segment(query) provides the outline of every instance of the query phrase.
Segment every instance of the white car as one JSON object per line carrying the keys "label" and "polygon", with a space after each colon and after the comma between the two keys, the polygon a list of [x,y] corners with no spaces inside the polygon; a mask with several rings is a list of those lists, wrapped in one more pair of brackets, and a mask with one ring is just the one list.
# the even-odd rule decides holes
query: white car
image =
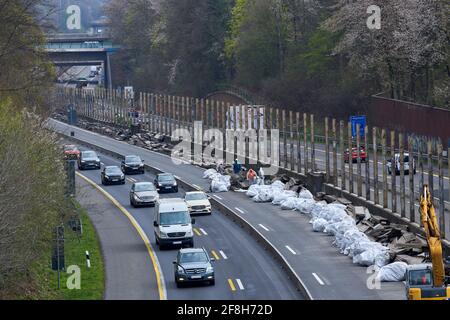
{"label": "white car", "polygon": [[194,191],[196,192],[187,192],[185,196],[185,201],[189,209],[189,211],[191,215],[196,214],[212,214],[212,210],[210,200],[209,202],[209,198],[204,192],[198,191]]}
{"label": "white car", "polygon": [[[407,176],[408,175],[412,169],[412,171],[415,176],[416,173],[416,167],[414,157],[410,158],[410,157],[409,153],[404,153],[404,172]],[[395,158],[394,163],[395,161],[395,173],[396,175],[400,175],[401,166],[400,161],[400,154],[396,153],[394,157]],[[393,172],[392,165],[393,160],[388,160],[387,165],[387,170],[390,176],[391,174],[392,176],[392,170]]]}

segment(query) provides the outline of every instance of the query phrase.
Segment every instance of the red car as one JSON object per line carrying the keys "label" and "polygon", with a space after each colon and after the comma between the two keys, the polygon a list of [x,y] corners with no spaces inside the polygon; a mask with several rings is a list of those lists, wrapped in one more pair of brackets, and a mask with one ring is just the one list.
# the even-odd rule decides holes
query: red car
{"label": "red car", "polygon": [[[352,161],[353,163],[357,163],[358,159],[358,152],[356,147],[352,148]],[[366,160],[366,154],[365,147],[361,146],[360,149],[360,156],[361,162],[365,162]],[[349,163],[349,149],[347,149],[344,154],[344,161],[345,163]]]}
{"label": "red car", "polygon": [[64,145],[63,150],[64,148],[64,155],[66,159],[68,159],[77,160],[80,155],[80,152],[78,148],[74,145]]}

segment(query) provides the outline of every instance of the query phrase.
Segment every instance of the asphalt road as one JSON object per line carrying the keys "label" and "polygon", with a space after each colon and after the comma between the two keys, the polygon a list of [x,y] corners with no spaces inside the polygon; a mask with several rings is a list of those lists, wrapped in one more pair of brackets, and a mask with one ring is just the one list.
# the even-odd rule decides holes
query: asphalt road
{"label": "asphalt road", "polygon": [[[260,245],[238,226],[217,211],[210,216],[202,216],[196,217],[195,232],[195,247],[205,247],[210,255],[216,258],[215,266],[216,286],[199,285],[183,288],[177,288],[174,281],[172,260],[175,260],[178,248],[160,251],[156,246],[153,232],[154,208],[133,208],[129,203],[129,193],[132,182],[151,182],[155,179],[153,175],[147,173],[143,175],[135,175],[127,176],[126,185],[101,186],[107,192],[115,199],[134,217],[150,240],[161,267],[168,300],[206,300],[211,299],[236,300],[240,299],[253,300],[289,300],[302,298],[288,278],[287,275]],[[100,170],[86,170],[79,172],[96,183],[101,185]],[[103,154],[98,154],[105,166],[115,165],[120,166],[120,162]],[[153,285],[148,287],[137,285],[135,294],[141,294],[150,291],[155,295],[155,289]],[[184,197],[184,191],[181,187],[178,194],[162,194],[160,198],[179,198]],[[122,243],[118,248],[130,248],[129,243]],[[137,279],[144,277],[140,271],[136,276]],[[130,268],[133,268],[133,260],[129,260]],[[121,238],[121,232],[117,232],[116,237]],[[152,268],[148,268],[147,273],[152,274]],[[114,292],[106,292],[110,294],[114,296]],[[149,278],[148,274],[143,278]],[[145,251],[140,252],[145,255]]]}
{"label": "asphalt road", "polygon": [[156,277],[152,271],[152,264],[144,243],[130,222],[116,206],[99,191],[86,181],[77,176],[77,199],[80,203],[87,211],[90,218],[94,225],[98,235],[104,260],[105,272],[105,288],[104,299],[109,300],[154,300],[159,298]]}
{"label": "asphalt road", "polygon": [[[332,239],[322,234],[313,233],[307,218],[294,212],[284,212],[278,207],[267,204],[260,204],[254,203],[242,194],[231,192],[212,195],[219,201],[233,209],[237,215],[241,215],[268,238],[282,254],[301,278],[314,299],[404,299],[404,285],[400,283],[383,283],[380,290],[369,290],[366,282],[369,276],[366,269],[353,265],[351,259],[339,253],[337,249],[332,246]],[[171,172],[198,187],[208,191],[209,181],[202,179],[204,169],[187,164],[174,165],[170,157],[140,148],[106,137],[52,120],[48,123],[58,132],[69,135],[71,130],[75,132],[75,137],[82,140],[121,154],[138,154],[150,165],[167,172]],[[217,246],[230,246],[230,242],[225,241]],[[236,268],[243,268],[245,263],[240,261]],[[246,242],[240,242],[238,247],[246,247]],[[258,265],[264,261],[257,260]],[[254,241],[252,238],[246,241]]]}

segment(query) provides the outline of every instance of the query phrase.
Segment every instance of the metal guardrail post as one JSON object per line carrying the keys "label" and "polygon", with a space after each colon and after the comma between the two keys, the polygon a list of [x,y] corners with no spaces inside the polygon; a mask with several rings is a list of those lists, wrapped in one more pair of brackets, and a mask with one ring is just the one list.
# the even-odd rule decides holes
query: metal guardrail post
{"label": "metal guardrail post", "polygon": [[414,169],[413,165],[414,161],[414,157],[412,152],[413,150],[413,143],[412,138],[410,135],[408,138],[408,151],[410,156],[409,163],[410,167],[409,178],[409,187],[410,191],[409,198],[409,204],[410,218],[409,216],[410,221],[414,223],[416,221],[415,216],[415,200],[414,173]]}
{"label": "metal guardrail post", "polygon": [[348,122],[348,128],[347,126],[348,136],[348,153],[349,173],[349,191],[350,193],[354,193],[353,173],[353,169],[352,152],[353,147],[352,130],[352,126],[350,122]]}
{"label": "metal guardrail post", "polygon": [[392,212],[397,212],[397,201],[396,182],[396,172],[395,151],[395,131],[391,131],[391,206]]}
{"label": "metal guardrail post", "polygon": [[[406,199],[405,180],[405,170],[404,155],[405,157],[404,148],[404,142],[403,135],[401,132],[399,135],[400,162],[400,210],[402,218],[406,217]],[[412,174],[411,171],[410,174]]]}
{"label": "metal guardrail post", "polygon": [[341,156],[340,160],[341,166],[341,182],[340,186],[342,190],[345,190],[346,186],[346,177],[344,157],[345,149],[345,142],[344,135],[345,125],[344,121],[341,120],[339,125],[340,127],[339,131],[340,131],[339,135],[340,141],[340,146]]}

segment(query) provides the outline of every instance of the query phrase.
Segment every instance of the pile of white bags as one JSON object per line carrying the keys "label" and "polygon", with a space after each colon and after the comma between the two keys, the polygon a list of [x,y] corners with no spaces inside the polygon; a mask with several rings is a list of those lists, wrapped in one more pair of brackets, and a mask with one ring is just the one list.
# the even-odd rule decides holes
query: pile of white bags
{"label": "pile of white bags", "polygon": [[229,190],[231,186],[231,178],[230,176],[222,175],[219,173],[214,169],[209,169],[204,172],[203,178],[206,179],[210,179],[211,181],[211,192],[216,193],[229,191]]}
{"label": "pile of white bags", "polygon": [[323,232],[336,237],[334,243],[340,250],[340,252],[353,258],[353,263],[365,266],[377,265],[378,267],[382,267],[389,263],[390,259],[388,248],[376,242],[371,241],[365,234],[358,230],[356,226],[355,220],[346,213],[344,205],[338,204],[331,204],[327,205],[322,203],[311,207],[310,213],[312,217],[311,223],[315,232]]}
{"label": "pile of white bags", "polygon": [[298,194],[296,192],[287,190],[279,191],[280,190],[275,190],[273,193],[273,197],[272,204],[276,205],[280,205],[286,200],[290,198],[297,198]]}
{"label": "pile of white bags", "polygon": [[382,282],[397,282],[404,281],[406,277],[406,274],[408,266],[406,263],[402,262],[394,262],[394,263],[387,265],[379,269],[377,276],[377,279]]}
{"label": "pile of white bags", "polygon": [[282,182],[278,181],[276,181],[271,185],[251,185],[246,194],[254,200],[252,201],[259,202],[270,202],[274,200],[274,196],[275,194],[279,194],[283,192],[285,186]]}

